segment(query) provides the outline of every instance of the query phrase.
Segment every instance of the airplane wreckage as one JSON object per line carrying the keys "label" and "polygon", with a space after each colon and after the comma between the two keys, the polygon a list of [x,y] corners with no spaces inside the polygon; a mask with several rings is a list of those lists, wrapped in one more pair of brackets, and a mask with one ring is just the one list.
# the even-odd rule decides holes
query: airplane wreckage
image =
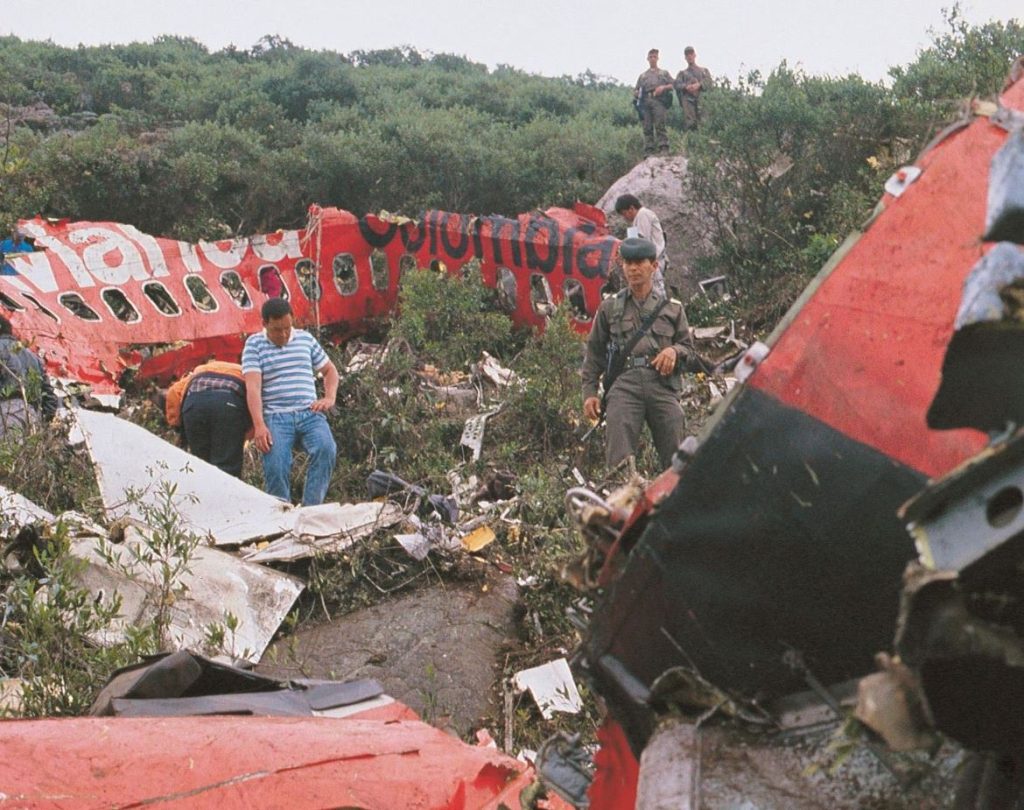
{"label": "airplane wreckage", "polygon": [[[590,548],[576,577],[602,589],[574,665],[609,706],[590,795],[591,808],[640,806],[700,806],[700,724],[671,722],[679,713],[694,718],[716,710],[777,730],[801,691],[838,715],[840,696],[856,690],[857,679],[875,669],[875,655],[892,649],[899,612],[900,625],[886,685],[901,684],[903,698],[878,711],[879,690],[867,690],[865,702],[896,726],[942,731],[969,748],[1003,754],[1000,771],[1020,795],[1024,777],[1020,692],[1024,671],[1020,537],[1024,537],[1020,457],[1022,419],[1020,294],[1024,277],[1024,84],[1020,63],[997,104],[977,103],[972,114],[939,134],[913,164],[895,173],[869,222],[845,241],[763,344],[752,345],[736,367],[739,383],[720,404],[696,440],[685,441],[674,462],[627,513],[585,491],[568,496]],[[1007,434],[987,449],[988,434]]]}
{"label": "airplane wreckage", "polygon": [[597,307],[619,241],[607,233],[602,211],[579,202],[574,210],[558,209],[511,218],[428,211],[417,221],[383,215],[358,217],[340,209],[311,206],[307,228],[254,237],[195,244],[149,236],[127,224],[25,220],[18,227],[35,242],[35,251],[7,256],[0,279],[0,307],[8,314],[16,334],[25,336],[44,358],[48,370],[58,379],[88,384],[99,401],[115,402],[126,371],[165,383],[209,358],[238,360],[246,335],[261,329],[259,309],[266,297],[288,297],[298,326],[321,328],[338,341],[364,332],[375,319],[386,317],[396,306],[400,274],[421,267],[480,273],[485,283],[498,289],[501,301],[518,324],[540,326],[546,309],[568,298],[582,330]]}
{"label": "airplane wreckage", "polygon": [[[897,747],[906,742],[885,721],[911,729],[914,744],[936,729],[977,751],[997,751],[997,763],[1019,794],[1023,731],[1019,710],[1024,656],[1020,538],[1024,536],[1024,487],[1021,483],[1020,291],[1024,285],[1024,81],[1016,80],[995,104],[980,104],[890,179],[873,218],[841,246],[770,336],[739,359],[736,384],[697,437],[684,442],[670,468],[637,497],[622,503],[579,487],[566,495],[588,549],[571,576],[598,596],[572,664],[608,708],[592,767],[571,740],[549,741],[536,764],[544,783],[575,804],[597,809],[716,806],[701,780],[701,739],[716,712],[756,726],[765,738],[785,731],[809,694],[833,721],[862,677],[859,716]],[[237,356],[243,335],[258,328],[258,306],[270,273],[285,288],[303,325],[331,325],[344,338],[394,306],[398,271],[438,261],[451,271],[476,258],[485,282],[505,288],[513,316],[525,324],[542,321],[539,300],[577,299],[580,329],[595,309],[616,247],[597,212],[580,208],[509,220],[430,212],[417,223],[314,208],[306,230],[195,246],[155,239],[118,225],[23,223],[43,251],[14,258],[0,280],[0,300],[20,333],[33,337],[56,376],[88,382],[99,395],[115,396],[126,368],[158,380],[207,356]],[[432,749],[396,720],[391,739],[350,719],[357,740],[302,763],[286,752],[319,748],[322,739],[306,719],[204,718],[186,726],[166,719],[160,729],[108,725],[118,747],[174,735],[176,745],[147,755],[155,762],[178,762],[208,734],[246,735],[263,756],[208,776],[217,791],[277,779],[284,796],[301,788],[281,776],[315,766],[343,789],[361,778],[326,773],[331,763],[417,751],[426,763]],[[515,807],[519,770],[506,762],[474,760],[461,776],[445,775],[442,789],[406,807]],[[93,756],[91,720],[22,722],[17,737],[27,751],[66,751],[74,739],[78,758]],[[894,677],[904,700],[884,704],[878,678]],[[86,417],[86,434],[99,435],[114,416]],[[24,785],[25,774],[8,763],[5,792]],[[801,796],[789,791],[780,802],[741,806],[796,807]],[[878,653],[894,649],[884,671],[870,677]],[[296,743],[274,746],[287,726]],[[1009,212],[994,228],[994,210]]]}

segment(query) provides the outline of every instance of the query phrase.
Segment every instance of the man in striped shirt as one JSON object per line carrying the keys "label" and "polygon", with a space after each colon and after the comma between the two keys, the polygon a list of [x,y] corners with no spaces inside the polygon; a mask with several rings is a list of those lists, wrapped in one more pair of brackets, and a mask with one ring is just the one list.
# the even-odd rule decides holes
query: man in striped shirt
{"label": "man in striped shirt", "polygon": [[[253,441],[262,453],[266,492],[289,502],[293,446],[297,443],[310,456],[303,492],[303,505],[316,505],[324,501],[336,459],[336,445],[324,413],[335,405],[339,379],[337,370],[315,338],[304,330],[293,328],[292,312],[288,302],[280,298],[270,298],[264,304],[261,311],[264,331],[248,337],[242,355],[242,368],[246,384],[247,402],[253,425]],[[317,399],[315,381],[316,372],[323,372],[324,396]]]}

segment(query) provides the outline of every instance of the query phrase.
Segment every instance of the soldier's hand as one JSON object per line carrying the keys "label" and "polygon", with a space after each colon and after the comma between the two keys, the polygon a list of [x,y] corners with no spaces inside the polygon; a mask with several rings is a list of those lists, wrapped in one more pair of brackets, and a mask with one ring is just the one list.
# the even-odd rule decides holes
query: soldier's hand
{"label": "soldier's hand", "polygon": [[584,416],[591,421],[597,421],[600,416],[600,400],[597,396],[587,397],[583,405]]}
{"label": "soldier's hand", "polygon": [[663,376],[668,376],[674,371],[677,359],[675,350],[670,347],[667,347],[658,353],[651,362],[651,366]]}

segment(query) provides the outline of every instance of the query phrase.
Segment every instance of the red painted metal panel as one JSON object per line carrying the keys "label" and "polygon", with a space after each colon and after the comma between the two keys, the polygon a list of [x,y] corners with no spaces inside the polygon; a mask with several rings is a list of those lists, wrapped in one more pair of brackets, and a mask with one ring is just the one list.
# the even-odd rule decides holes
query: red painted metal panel
{"label": "red painted metal panel", "polygon": [[597,732],[600,747],[594,758],[595,773],[588,795],[590,802],[590,810],[631,810],[635,807],[639,776],[639,763],[633,754],[623,730],[614,720],[607,718]]}
{"label": "red painted metal panel", "polygon": [[77,809],[138,806],[244,808],[313,808],[338,807],[458,810],[519,806],[518,795],[533,780],[527,766],[495,750],[468,745],[422,722],[351,719],[228,717],[189,717],[185,718],[74,718],[0,722],[0,745],[5,754],[0,763],[0,780],[5,804],[25,808],[73,807]]}
{"label": "red painted metal panel", "polygon": [[[963,280],[987,248],[979,239],[983,232],[990,160],[1008,134],[985,118],[978,118],[969,126],[944,140],[920,160],[922,174],[899,198],[885,197],[885,209],[800,311],[749,383],[852,437],[928,475],[939,475],[974,453],[985,443],[982,434],[971,430],[937,431],[927,429],[924,416],[938,386],[942,361],[960,299]],[[1024,110],[1024,82],[1019,82],[1002,97],[1005,106]]]}
{"label": "red painted metal panel", "polygon": [[[0,304],[9,314],[17,334],[34,344],[55,376],[91,383],[96,393],[117,393],[121,374],[130,367],[163,383],[205,359],[237,360],[244,336],[261,328],[259,309],[268,296],[260,289],[261,270],[281,280],[300,326],[328,326],[334,339],[342,340],[365,331],[374,320],[388,315],[396,305],[401,268],[406,263],[424,268],[438,261],[453,274],[475,259],[486,284],[497,285],[501,268],[507,268],[515,280],[513,319],[520,324],[540,328],[545,320],[535,309],[530,290],[545,281],[554,304],[562,301],[572,283],[579,282],[587,312],[594,313],[619,241],[607,234],[600,212],[582,204],[577,211],[557,209],[510,218],[427,211],[418,221],[362,217],[337,209],[312,206],[307,229],[195,245],[149,236],[126,224],[35,220],[22,221],[21,227],[37,240],[38,252],[11,256],[0,277]],[[173,300],[179,312],[167,315],[157,304],[161,295]],[[117,301],[126,302],[127,319],[116,315]],[[186,284],[204,287],[210,296],[196,295]],[[236,296],[225,286],[235,280]],[[590,327],[585,321],[577,321],[582,332]]]}

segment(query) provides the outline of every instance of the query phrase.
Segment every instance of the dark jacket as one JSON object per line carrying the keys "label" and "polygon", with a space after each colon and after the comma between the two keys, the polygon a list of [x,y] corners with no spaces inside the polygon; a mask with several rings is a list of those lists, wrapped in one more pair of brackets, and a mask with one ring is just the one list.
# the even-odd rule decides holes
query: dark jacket
{"label": "dark jacket", "polygon": [[51,384],[38,357],[12,335],[0,335],[0,399],[24,398],[28,404],[38,408],[44,419],[48,421],[55,415],[58,405],[58,401]]}

